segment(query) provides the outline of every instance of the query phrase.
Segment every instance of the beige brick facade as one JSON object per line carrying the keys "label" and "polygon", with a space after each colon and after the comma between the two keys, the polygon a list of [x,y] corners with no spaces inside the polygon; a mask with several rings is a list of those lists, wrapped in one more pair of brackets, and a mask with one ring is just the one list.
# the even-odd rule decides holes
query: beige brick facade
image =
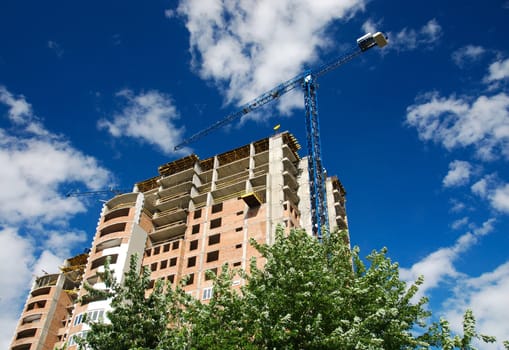
{"label": "beige brick facade", "polygon": [[[249,243],[250,239],[271,244],[276,225],[284,225],[288,230],[294,227],[302,227],[311,232],[309,193],[306,159],[301,159],[298,154],[299,145],[291,134],[284,132],[203,160],[193,155],[159,166],[158,176],[135,184],[133,192],[116,196],[104,204],[82,279],[97,288],[104,287],[97,275],[108,258],[118,280],[122,281],[123,273],[128,270],[130,255],[137,254],[141,257],[140,264],[150,270],[152,283],[161,278],[174,285],[187,277],[186,291],[202,301],[210,298],[212,282],[206,274],[206,270],[219,271],[223,263],[235,268],[248,268],[250,259],[258,254]],[[51,349],[56,344],[69,343],[69,349],[75,349],[74,339],[87,331],[88,326],[82,322],[84,313],[94,320],[103,317],[109,308],[108,300],[87,300],[84,289],[80,288],[77,295],[85,297],[86,303],[71,305],[72,299],[67,292],[60,292],[62,300],[46,295],[46,305],[54,305],[52,314],[44,314],[46,318],[54,321],[44,336],[38,328],[27,326],[20,321],[11,350]],[[327,199],[331,226],[347,227],[344,205],[344,190],[337,178],[327,178]],[[34,312],[26,309],[21,317],[25,320]],[[240,277],[233,284],[240,287],[244,282]],[[27,306],[37,300],[28,298]],[[34,287],[32,294],[39,289]]]}

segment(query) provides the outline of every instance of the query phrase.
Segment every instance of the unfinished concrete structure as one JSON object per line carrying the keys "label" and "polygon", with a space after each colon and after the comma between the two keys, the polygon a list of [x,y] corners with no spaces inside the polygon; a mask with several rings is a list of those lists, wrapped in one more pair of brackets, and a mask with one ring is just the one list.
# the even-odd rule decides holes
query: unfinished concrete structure
{"label": "unfinished concrete structure", "polygon": [[[258,254],[249,243],[250,238],[269,244],[273,242],[276,225],[283,225],[288,229],[301,226],[311,233],[311,223],[307,158],[299,158],[298,151],[300,147],[296,139],[288,132],[284,132],[203,160],[194,154],[163,165],[159,167],[157,176],[135,184],[132,192],[116,196],[104,204],[82,279],[97,288],[105,287],[97,275],[108,257],[117,279],[121,282],[124,273],[129,267],[130,256],[135,253],[142,257],[139,263],[151,271],[151,282],[161,278],[174,285],[184,277],[188,278],[185,290],[198,299],[207,300],[212,296],[212,282],[206,274],[206,270],[217,271],[225,262],[234,267],[246,268],[250,258]],[[70,349],[76,349],[76,338],[84,335],[89,328],[83,321],[84,314],[90,320],[101,320],[109,308],[109,301],[88,299],[82,287],[78,294],[84,299],[83,303],[75,304],[64,317],[55,315],[61,326],[54,345],[68,344]],[[333,227],[346,228],[345,192],[337,177],[328,177],[326,183],[329,221]],[[47,349],[38,345],[43,339],[34,334],[21,339],[33,339],[33,347],[18,347],[19,338],[13,342],[12,350]],[[234,286],[240,286],[245,282],[240,278],[234,281]]]}
{"label": "unfinished concrete structure", "polygon": [[29,293],[15,332],[11,346],[11,350],[53,350],[55,344],[61,342],[65,337],[66,329],[74,308],[77,294],[82,281],[83,272],[88,258],[88,254],[82,254],[66,260],[61,268],[61,272],[57,274],[46,274],[35,279],[32,288]]}

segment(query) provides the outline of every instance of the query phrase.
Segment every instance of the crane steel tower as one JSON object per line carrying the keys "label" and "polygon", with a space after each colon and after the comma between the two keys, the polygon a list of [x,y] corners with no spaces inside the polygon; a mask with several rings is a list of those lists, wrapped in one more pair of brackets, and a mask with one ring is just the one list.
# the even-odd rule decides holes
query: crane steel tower
{"label": "crane steel tower", "polygon": [[213,131],[249,113],[278,98],[297,87],[301,87],[304,93],[307,147],[308,155],[308,169],[309,175],[313,233],[321,240],[323,228],[329,229],[325,183],[326,175],[322,165],[320,136],[317,103],[317,91],[316,78],[346,63],[375,46],[383,47],[388,43],[384,33],[378,32],[374,34],[369,33],[358,39],[356,47],[345,55],[337,58],[315,69],[308,70],[262,94],[253,100],[241,106],[239,110],[229,115],[181,142],[173,149],[177,150],[203,137]]}

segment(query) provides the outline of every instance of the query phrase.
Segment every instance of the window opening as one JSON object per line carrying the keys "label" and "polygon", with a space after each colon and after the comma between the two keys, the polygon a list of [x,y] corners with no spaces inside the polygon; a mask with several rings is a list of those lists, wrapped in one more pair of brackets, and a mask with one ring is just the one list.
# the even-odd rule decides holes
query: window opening
{"label": "window opening", "polygon": [[207,253],[207,257],[206,262],[209,263],[207,262],[217,261],[219,258],[219,251],[217,250],[215,251],[214,251]]}
{"label": "window opening", "polygon": [[220,234],[214,234],[216,235],[209,236],[208,245],[212,245],[220,243]]}
{"label": "window opening", "polygon": [[211,220],[210,223],[210,229],[213,229],[221,226],[221,220],[222,222],[221,218],[216,218],[218,219]]}
{"label": "window opening", "polygon": [[219,212],[223,210],[223,203],[217,203],[219,204],[214,204],[212,207],[211,213],[215,213]]}
{"label": "window opening", "polygon": [[203,300],[207,300],[211,299],[213,293],[213,289],[212,287],[208,287],[203,289]]}
{"label": "window opening", "polygon": [[188,257],[188,262],[187,267],[192,267],[196,265],[196,256],[194,256],[189,258]]}

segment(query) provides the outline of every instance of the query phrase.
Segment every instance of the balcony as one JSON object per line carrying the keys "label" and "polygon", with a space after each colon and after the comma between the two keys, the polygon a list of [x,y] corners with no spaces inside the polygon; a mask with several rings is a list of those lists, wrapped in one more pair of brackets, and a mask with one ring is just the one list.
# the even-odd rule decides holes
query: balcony
{"label": "balcony", "polygon": [[284,186],[283,187],[283,191],[285,195],[285,200],[288,200],[295,204],[298,204],[300,199],[299,198],[297,194],[292,188],[287,185],[286,185]]}
{"label": "balcony", "polygon": [[163,177],[158,180],[159,184],[164,187],[171,187],[176,186],[182,183],[183,182],[187,182],[191,180],[194,174],[194,168],[192,167],[190,168],[171,175]]}
{"label": "balcony", "polygon": [[188,208],[189,203],[190,199],[190,191],[191,185],[188,189],[178,193],[174,193],[168,196],[160,198],[156,201],[156,207],[158,211],[162,212],[172,208],[178,207],[183,208]]}
{"label": "balcony", "polygon": [[154,214],[152,219],[154,224],[157,226],[163,226],[171,223],[177,221],[184,221],[187,216],[187,209],[179,208],[180,207],[175,207],[161,212],[157,212]]}
{"label": "balcony", "polygon": [[172,197],[176,194],[181,193],[190,192],[191,188],[193,185],[192,181],[184,181],[186,182],[182,182],[177,185],[170,187],[162,187],[159,189],[158,196],[160,198]]}
{"label": "balcony", "polygon": [[48,286],[52,286],[56,285],[59,275],[60,274],[48,274],[41,277],[37,278],[35,283],[34,290],[38,288],[40,288]]}
{"label": "balcony", "polygon": [[227,163],[217,168],[217,170],[219,178],[228,176],[233,174],[237,174],[244,171],[249,168],[249,158],[243,158],[229,163]]}
{"label": "balcony", "polygon": [[246,183],[245,179],[239,179],[233,182],[224,184],[219,188],[215,188],[217,189],[211,192],[214,198],[214,202],[217,203],[224,201],[228,199],[236,197],[240,197],[245,191]]}
{"label": "balcony", "polygon": [[149,236],[152,242],[153,243],[160,242],[168,240],[182,236],[183,238],[187,225],[185,221],[179,221],[164,225],[156,228]]}
{"label": "balcony", "polygon": [[285,184],[289,186],[295,191],[298,189],[299,185],[296,179],[293,174],[287,171],[284,171],[283,174],[285,182]]}
{"label": "balcony", "polygon": [[131,207],[135,205],[138,195],[138,193],[129,193],[125,194],[116,196],[110,200],[105,204],[108,210],[108,212],[119,208]]}

